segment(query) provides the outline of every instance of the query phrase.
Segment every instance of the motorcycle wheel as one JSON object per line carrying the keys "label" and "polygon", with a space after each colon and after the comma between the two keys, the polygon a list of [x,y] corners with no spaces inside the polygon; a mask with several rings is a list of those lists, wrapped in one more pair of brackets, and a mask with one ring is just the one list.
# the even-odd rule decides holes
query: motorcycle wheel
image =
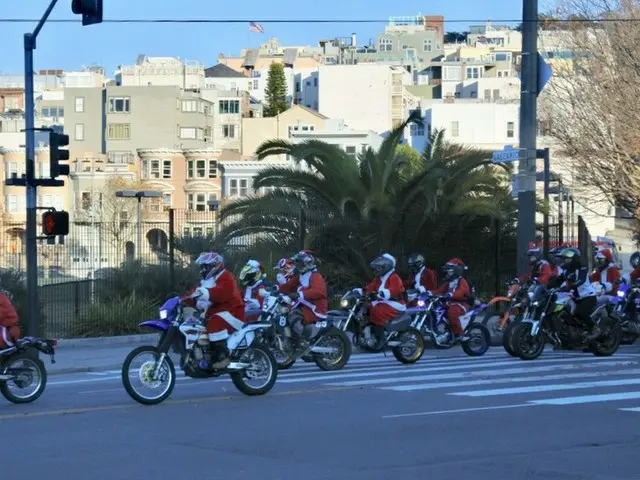
{"label": "motorcycle wheel", "polygon": [[625,332],[622,334],[621,345],[632,345],[638,339],[638,335],[630,332]]}
{"label": "motorcycle wheel", "polygon": [[[19,361],[30,364],[29,373],[25,372],[13,380],[2,381],[0,384],[0,392],[4,398],[15,404],[24,404],[33,402],[39,398],[45,390],[47,381],[47,372],[44,363],[38,358],[32,357],[24,353],[20,353],[9,357],[2,363],[2,369],[5,373],[15,367],[11,366]],[[9,381],[19,388],[18,389],[22,390],[30,386],[33,379],[33,372],[37,373],[39,379],[34,390],[30,393],[23,396],[15,393],[9,389]]]}
{"label": "motorcycle wheel", "polygon": [[600,357],[613,355],[618,349],[621,343],[622,337],[622,332],[621,325],[609,317],[605,317],[608,319],[604,322],[606,326],[606,333],[589,345],[589,350],[595,355]]}
{"label": "motorcycle wheel", "polygon": [[531,324],[527,323],[519,323],[514,327],[513,334],[513,340],[512,340],[514,349],[522,360],[533,360],[538,358],[543,353],[545,346],[545,341],[541,329],[536,336],[531,337]]}
{"label": "motorcycle wheel", "polygon": [[[487,352],[490,346],[491,338],[488,330],[484,325],[478,324],[474,324],[469,327],[465,333],[470,339],[462,342],[461,347],[466,354],[470,356],[482,356]],[[473,342],[474,338],[477,339],[477,349],[469,345]]]}
{"label": "motorcycle wheel", "polygon": [[[231,380],[236,388],[242,393],[249,396],[254,396],[263,395],[267,393],[272,389],[276,382],[278,374],[278,365],[270,349],[260,345],[248,347],[241,351],[239,357],[236,361],[250,363],[251,367],[241,371],[234,371],[230,373]],[[259,386],[252,386],[247,382],[254,379],[248,379],[247,373],[250,372],[253,376],[254,372],[255,360],[244,360],[248,355],[254,355],[264,362],[266,369],[266,377]]]}
{"label": "motorcycle wheel", "polygon": [[515,327],[519,324],[515,320],[508,323],[503,332],[503,336],[502,343],[505,350],[510,356],[515,357],[519,357],[518,353],[515,348],[513,342],[513,335]]}
{"label": "motorcycle wheel", "polygon": [[155,364],[160,354],[155,346],[140,346],[130,352],[125,359],[121,371],[122,382],[126,392],[132,399],[144,405],[153,405],[161,403],[170,396],[175,386],[176,378],[174,363],[168,355],[165,356],[161,366],[162,375],[169,379],[166,386],[159,395],[153,396],[145,395],[139,392],[131,383],[130,374],[131,365],[134,359],[142,354],[149,353],[153,355],[154,359],[143,363],[138,373],[138,377],[142,383],[152,384],[151,388],[157,388],[159,381],[155,381],[151,379]]}
{"label": "motorcycle wheel", "polygon": [[348,337],[343,331],[337,329],[333,329],[324,335],[318,345],[319,346],[323,344],[326,341],[340,345],[337,360],[330,360],[327,358],[327,354],[319,353],[312,353],[313,360],[320,369],[324,371],[333,371],[342,369],[349,361],[352,351],[351,342]]}
{"label": "motorcycle wheel", "polygon": [[406,347],[400,345],[392,348],[392,353],[397,360],[404,364],[412,364],[418,361],[423,356],[425,348],[424,338],[421,333],[416,328],[410,327],[408,329],[398,334],[396,338],[399,341],[404,342],[408,342],[411,338],[415,339],[415,348],[413,354],[407,355],[404,350]]}

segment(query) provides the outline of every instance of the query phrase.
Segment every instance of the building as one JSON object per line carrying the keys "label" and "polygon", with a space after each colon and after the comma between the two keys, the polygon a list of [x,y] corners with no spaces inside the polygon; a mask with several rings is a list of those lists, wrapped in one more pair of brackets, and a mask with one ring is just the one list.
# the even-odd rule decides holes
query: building
{"label": "building", "polygon": [[344,120],[338,119],[325,119],[322,128],[302,130],[302,125],[294,125],[290,132],[290,136],[294,142],[302,142],[308,140],[317,140],[334,145],[337,145],[350,155],[355,156],[370,147],[377,151],[382,143],[383,138],[375,132],[371,130],[364,130],[360,131],[347,128]]}
{"label": "building", "polygon": [[388,132],[405,120],[405,106],[412,96],[404,88],[405,83],[411,83],[410,75],[404,68],[381,64],[370,63],[354,65],[322,65],[319,69],[319,111],[328,118],[343,118],[349,128],[357,130],[372,130],[378,133]]}
{"label": "building", "polygon": [[520,52],[522,45],[522,33],[506,25],[494,25],[488,21],[483,25],[470,25],[467,37],[467,45],[474,47],[478,46],[485,47],[494,47],[507,50]]}
{"label": "building", "polygon": [[193,61],[183,61],[176,57],[151,57],[143,54],[138,56],[135,65],[119,66],[115,76],[116,85],[125,87],[140,86],[175,86],[184,89],[198,89],[203,88],[205,81],[204,67],[201,63]]}

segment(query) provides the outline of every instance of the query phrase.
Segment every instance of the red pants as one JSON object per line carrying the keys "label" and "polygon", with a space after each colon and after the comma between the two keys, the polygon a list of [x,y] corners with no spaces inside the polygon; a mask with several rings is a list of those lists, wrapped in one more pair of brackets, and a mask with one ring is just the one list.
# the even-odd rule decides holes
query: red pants
{"label": "red pants", "polygon": [[312,310],[305,306],[299,306],[293,311],[299,311],[298,315],[302,314],[302,325],[308,325],[323,320],[315,314]]}
{"label": "red pants", "polygon": [[395,318],[401,314],[401,312],[384,303],[380,303],[374,306],[370,306],[369,311],[369,322],[375,325],[383,326],[389,321]]}
{"label": "red pants", "polygon": [[447,317],[450,324],[452,330],[455,335],[459,336],[463,334],[463,330],[461,326],[460,317],[466,313],[466,308],[462,305],[453,303],[448,305],[447,310]]}
{"label": "red pants", "polygon": [[206,328],[208,333],[212,334],[224,331],[232,333],[242,328],[244,324],[244,309],[241,315],[234,315],[230,312],[226,311],[213,313],[206,319]]}

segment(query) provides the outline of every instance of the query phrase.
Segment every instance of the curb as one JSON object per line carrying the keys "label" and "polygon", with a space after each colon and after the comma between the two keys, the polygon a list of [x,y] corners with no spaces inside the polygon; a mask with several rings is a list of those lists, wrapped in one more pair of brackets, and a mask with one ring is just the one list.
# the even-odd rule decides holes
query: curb
{"label": "curb", "polygon": [[143,344],[150,342],[157,342],[159,333],[154,333],[152,334],[131,335],[121,336],[100,337],[90,338],[82,338],[60,339],[58,341],[58,348],[80,348],[103,347],[113,347]]}

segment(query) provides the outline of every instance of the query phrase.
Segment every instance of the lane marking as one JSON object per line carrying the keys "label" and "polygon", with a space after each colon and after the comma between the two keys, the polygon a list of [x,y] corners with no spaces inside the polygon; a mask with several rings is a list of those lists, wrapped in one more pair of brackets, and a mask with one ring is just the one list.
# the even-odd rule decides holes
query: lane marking
{"label": "lane marking", "polygon": [[434,411],[413,413],[390,415],[382,416],[383,419],[391,419],[407,417],[424,416],[440,415],[458,413],[473,412],[497,410],[522,408],[526,407],[537,406],[537,405],[526,403],[527,404],[505,405],[499,406],[481,407],[461,409]]}
{"label": "lane marking", "polygon": [[460,396],[477,397],[499,396],[546,392],[579,389],[585,389],[603,387],[611,387],[635,385],[640,385],[640,379],[624,379],[620,380],[611,380],[587,382],[580,382],[560,384],[554,384],[496,389],[448,393],[448,395]]}
{"label": "lane marking", "polygon": [[630,392],[582,396],[566,397],[529,401],[529,403],[540,405],[568,405],[592,403],[609,402],[623,400],[640,399],[640,391],[633,391],[635,392]]}

